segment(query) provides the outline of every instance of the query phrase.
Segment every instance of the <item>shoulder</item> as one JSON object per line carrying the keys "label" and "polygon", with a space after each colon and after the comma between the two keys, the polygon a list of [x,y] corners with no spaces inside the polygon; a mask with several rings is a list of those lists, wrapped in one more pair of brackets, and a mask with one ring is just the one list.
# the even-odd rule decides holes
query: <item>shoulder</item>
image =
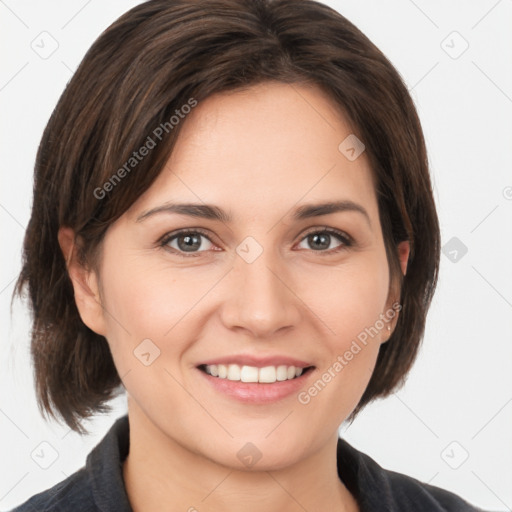
{"label": "shoulder", "polygon": [[461,497],[449,491],[423,482],[404,474],[382,468],[377,462],[367,455],[359,451],[343,439],[339,439],[337,453],[338,470],[340,477],[347,487],[357,499],[361,512],[376,510],[391,512],[408,512],[412,510],[416,512],[486,512],[465,500]]}
{"label": "shoulder", "polygon": [[389,483],[389,487],[394,498],[397,503],[397,510],[410,510],[430,512],[430,511],[443,512],[484,512],[483,509],[478,508],[454,493],[439,487],[428,484],[406,475],[392,471],[386,470],[380,468]]}
{"label": "shoulder", "polygon": [[130,504],[124,486],[122,471],[122,463],[129,452],[129,428],[128,415],[117,419],[103,438],[88,455],[85,466],[51,488],[33,496],[10,512],[98,512],[106,510],[113,510],[125,512],[131,512]]}
{"label": "shoulder", "polygon": [[50,488],[33,496],[26,501],[15,508],[10,512],[67,512],[71,510],[75,512],[93,512],[98,510],[94,502],[92,491],[90,486],[85,468],[82,468],[61,482]]}

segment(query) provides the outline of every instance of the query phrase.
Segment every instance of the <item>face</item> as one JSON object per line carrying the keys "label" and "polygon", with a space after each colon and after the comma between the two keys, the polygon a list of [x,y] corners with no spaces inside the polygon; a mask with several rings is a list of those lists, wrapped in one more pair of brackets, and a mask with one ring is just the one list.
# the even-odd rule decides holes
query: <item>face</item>
{"label": "face", "polygon": [[[250,441],[262,455],[258,469],[282,468],[314,452],[337,434],[337,429],[358,403],[372,375],[380,345],[389,338],[388,324],[394,327],[397,317],[392,308],[388,267],[371,170],[364,152],[357,158],[338,147],[353,131],[326,96],[317,88],[268,83],[244,91],[215,95],[198,104],[187,117],[174,152],[157,180],[107,232],[102,248],[99,277],[91,272],[86,283],[102,304],[77,298],[83,321],[108,339],[117,369],[135,409],[171,441],[198,455],[225,465],[240,467],[239,450]],[[196,204],[194,216],[171,205]],[[311,205],[341,203],[340,209],[311,209]]]}

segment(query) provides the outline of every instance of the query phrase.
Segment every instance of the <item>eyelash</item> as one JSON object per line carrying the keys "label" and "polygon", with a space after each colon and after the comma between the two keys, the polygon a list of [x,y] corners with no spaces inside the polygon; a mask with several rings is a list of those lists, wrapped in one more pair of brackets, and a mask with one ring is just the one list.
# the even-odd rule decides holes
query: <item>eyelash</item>
{"label": "eyelash", "polygon": [[[209,241],[214,244],[208,235],[208,233],[200,228],[190,229],[189,227],[181,230],[164,235],[158,242],[159,247],[163,248],[184,258],[196,257],[207,251],[202,251],[187,253],[179,251],[173,248],[169,248],[168,245],[171,241],[184,234],[199,234],[205,237]],[[328,234],[334,236],[344,244],[331,250],[310,251],[316,252],[322,255],[331,255],[351,247],[354,243],[353,239],[344,232],[331,228],[324,228],[314,230],[307,233],[304,236],[300,241],[301,242],[311,235],[316,234]]]}

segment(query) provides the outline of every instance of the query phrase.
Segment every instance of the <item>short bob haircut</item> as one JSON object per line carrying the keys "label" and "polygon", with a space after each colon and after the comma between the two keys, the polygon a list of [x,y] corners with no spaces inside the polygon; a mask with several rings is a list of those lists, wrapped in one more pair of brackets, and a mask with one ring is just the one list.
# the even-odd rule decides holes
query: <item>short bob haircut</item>
{"label": "short bob haircut", "polygon": [[[354,128],[354,133],[364,142],[372,171],[390,274],[390,282],[398,292],[402,308],[390,340],[381,345],[374,373],[350,420],[371,400],[388,395],[402,384],[415,359],[424,334],[426,317],[437,282],[440,253],[440,234],[430,178],[425,143],[416,108],[401,77],[390,62],[362,32],[336,11],[313,0],[148,0],[125,13],[97,38],[67,85],[45,129],[36,157],[32,212],[24,240],[22,269],[12,296],[22,296],[26,286],[33,319],[31,345],[39,412],[62,418],[75,432],[86,433],[81,420],[113,409],[106,403],[123,390],[106,339],[89,329],[80,319],[65,261],[57,239],[60,226],[70,226],[77,236],[80,260],[87,268],[97,270],[101,243],[108,228],[152,185],[168,159],[186,118],[174,125],[168,120],[193,98],[198,103],[213,94],[243,89],[266,81],[317,86],[322,89]],[[154,148],[116,183],[114,178],[159,125],[167,128]],[[407,239],[412,246],[405,278],[401,272],[396,244]]]}

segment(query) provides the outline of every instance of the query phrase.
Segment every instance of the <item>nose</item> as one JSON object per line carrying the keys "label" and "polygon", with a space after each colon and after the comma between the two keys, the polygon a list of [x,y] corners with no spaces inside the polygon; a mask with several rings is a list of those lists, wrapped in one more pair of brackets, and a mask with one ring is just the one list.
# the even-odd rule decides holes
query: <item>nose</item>
{"label": "nose", "polygon": [[252,262],[237,254],[234,260],[234,266],[228,277],[226,298],[221,309],[221,315],[224,325],[229,329],[243,329],[247,331],[255,338],[269,338],[279,331],[296,326],[301,318],[300,309],[301,302],[294,290],[293,280],[285,262],[273,251],[265,248],[258,257]]}

